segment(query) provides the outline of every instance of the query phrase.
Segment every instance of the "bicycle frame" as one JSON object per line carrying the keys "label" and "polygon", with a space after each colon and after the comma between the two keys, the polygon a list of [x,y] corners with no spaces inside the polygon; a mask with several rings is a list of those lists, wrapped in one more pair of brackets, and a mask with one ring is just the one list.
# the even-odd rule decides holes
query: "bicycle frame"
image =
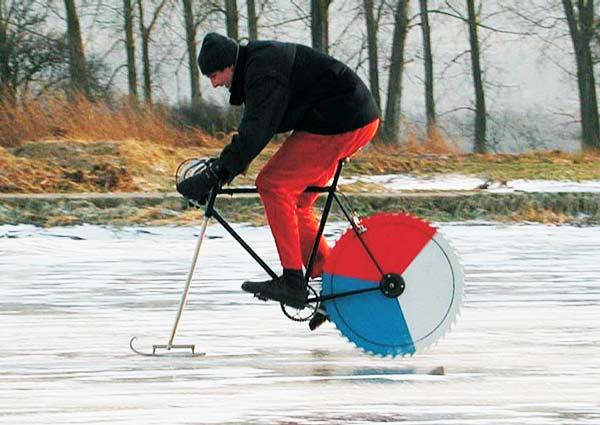
{"label": "bicycle frame", "polygon": [[[317,234],[310,254],[310,258],[306,267],[306,282],[308,282],[314,263],[319,243],[327,222],[334,199],[350,223],[358,231],[351,215],[341,202],[339,197],[336,192],[339,179],[346,159],[342,159],[338,163],[332,183],[328,186],[310,186],[306,188],[305,192],[314,193],[327,193],[327,197],[319,226],[319,230]],[[276,278],[278,276],[253,249],[242,238],[229,224],[217,210],[215,207],[215,202],[218,196],[222,194],[234,196],[239,194],[258,193],[257,187],[233,187],[229,188],[218,188],[211,193],[205,208],[204,213],[204,218],[213,218],[222,225],[225,229],[272,278]]]}
{"label": "bicycle frame", "polygon": [[[354,213],[343,203],[337,192],[340,175],[346,159],[339,161],[330,186],[309,186],[304,191],[310,193],[322,193],[327,195],[317,232],[306,268],[305,279],[308,289],[315,296],[308,296],[305,306],[292,315],[287,311],[285,303],[279,303],[285,315],[292,320],[303,321],[315,317],[316,313],[327,314],[324,310],[329,310],[330,304],[325,304],[323,309],[319,310],[320,303],[373,291],[381,291],[383,295],[389,298],[397,298],[404,292],[405,282],[402,275],[394,272],[395,264],[387,264],[388,273],[384,273],[381,266],[369,248],[367,241],[374,244],[382,238],[380,225],[386,220],[386,216],[373,217],[372,221],[368,218],[362,223]],[[310,276],[313,269],[319,244],[334,201],[338,204],[343,214],[352,227],[352,234],[343,236],[355,237],[369,259],[380,274],[379,279],[371,278],[372,286],[362,287],[344,283],[346,278],[341,272],[339,276],[341,283],[336,289],[342,292],[333,291],[337,280],[338,261],[323,278],[325,294],[320,293],[309,285]],[[204,218],[179,306],[168,342],[164,345],[153,345],[152,353],[144,353],[133,346],[134,336],[130,341],[130,347],[135,353],[151,356],[156,355],[157,350],[190,349],[195,357],[204,353],[194,353],[195,346],[189,344],[175,345],[174,341],[183,311],[186,304],[197,259],[209,222],[213,217],[226,230],[273,279],[279,277],[230,225],[214,206],[219,195],[255,194],[259,192],[256,187],[235,187],[227,188],[215,187],[210,193],[204,209]],[[457,283],[453,269],[459,266],[454,258],[448,259],[448,253],[441,248],[451,268],[453,292]],[[379,351],[370,351],[386,355],[389,354],[408,353],[397,346],[395,352],[389,351],[389,345],[385,339],[383,348]],[[462,290],[462,274],[458,272],[458,282]],[[366,234],[372,223],[375,232]],[[453,308],[455,313],[457,307],[451,304],[445,315]],[[362,342],[349,338],[359,346],[363,348]],[[432,227],[422,221],[423,226],[429,231]],[[259,294],[255,294],[260,300],[269,300]],[[439,333],[436,328],[425,336],[428,338],[435,331]],[[310,315],[303,314],[304,310],[309,310]],[[336,309],[345,304],[340,302]],[[429,278],[427,270],[424,277]],[[194,206],[202,207],[195,202]],[[356,243],[351,239],[349,243]],[[345,336],[350,335],[342,331]]]}
{"label": "bicycle frame", "polygon": [[[315,260],[319,242],[324,230],[334,200],[337,202],[344,215],[358,235],[360,235],[360,230],[352,217],[352,215],[342,203],[336,192],[339,179],[343,166],[347,159],[342,159],[339,162],[331,184],[328,186],[310,186],[306,188],[305,192],[314,193],[327,193],[325,204],[321,218],[318,232],[315,239],[307,267],[306,268],[305,279],[308,284],[309,279]],[[264,261],[242,238],[229,224],[221,215],[214,206],[218,195],[223,194],[230,195],[259,193],[255,187],[233,187],[231,188],[217,188],[212,191],[205,207],[204,217],[208,219],[213,218],[222,225],[225,229],[258,263],[273,279],[278,276]]]}
{"label": "bicycle frame", "polygon": [[[205,208],[202,229],[196,247],[193,258],[170,337],[166,345],[153,345],[153,354],[156,349],[190,348],[194,351],[193,346],[184,345],[178,346],[173,344],[181,317],[186,304],[192,278],[199,252],[209,220],[213,218],[222,225],[225,229],[257,262],[273,279],[278,278],[276,274],[256,252],[252,249],[221,215],[215,207],[215,203],[218,195],[223,194],[231,195],[259,193],[256,187],[238,187],[226,188],[216,187],[210,194]],[[324,230],[334,200],[335,200],[377,269],[383,274],[381,268],[361,236],[362,230],[358,225],[353,216],[342,203],[336,192],[339,179],[343,166],[347,158],[339,161],[331,186],[308,186],[304,192],[315,193],[327,193],[327,197],[321,218],[318,232],[315,239],[305,274],[305,280],[308,284],[313,267],[319,242]],[[318,302],[348,296],[380,289],[379,285],[371,288],[350,291],[324,296],[319,296],[307,299],[307,303]],[[133,351],[132,339],[130,343]]]}

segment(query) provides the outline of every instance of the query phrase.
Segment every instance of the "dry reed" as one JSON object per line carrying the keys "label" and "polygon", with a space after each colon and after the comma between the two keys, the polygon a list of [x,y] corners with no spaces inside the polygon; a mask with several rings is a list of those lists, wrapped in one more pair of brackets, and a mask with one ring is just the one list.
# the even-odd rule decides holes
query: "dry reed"
{"label": "dry reed", "polygon": [[85,141],[114,140],[132,139],[150,141],[162,144],[181,146],[190,144],[206,146],[212,144],[213,140],[200,130],[191,128],[179,128],[170,121],[168,111],[160,107],[137,106],[131,103],[128,98],[124,98],[113,104],[102,102],[93,102],[81,96],[70,98],[57,94],[33,98],[28,98],[15,103],[0,100],[0,146],[15,147],[20,145],[24,142],[45,139],[65,139]]}

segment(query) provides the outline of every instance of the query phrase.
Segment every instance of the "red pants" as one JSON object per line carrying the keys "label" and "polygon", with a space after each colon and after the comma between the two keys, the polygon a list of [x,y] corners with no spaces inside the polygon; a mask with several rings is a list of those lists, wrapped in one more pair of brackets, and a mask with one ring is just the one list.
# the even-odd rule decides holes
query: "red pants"
{"label": "red pants", "polygon": [[[379,127],[379,118],[363,127],[346,133],[331,135],[320,135],[304,132],[295,132],[287,138],[279,149],[262,169],[256,180],[256,185],[264,206],[267,219],[272,231],[283,268],[301,270],[303,265],[307,266],[319,227],[319,219],[314,213],[312,208],[317,198],[318,193],[303,193],[307,186],[325,186],[334,175],[339,161],[350,156],[371,141]],[[330,249],[325,239],[321,236],[311,277],[320,276]]]}

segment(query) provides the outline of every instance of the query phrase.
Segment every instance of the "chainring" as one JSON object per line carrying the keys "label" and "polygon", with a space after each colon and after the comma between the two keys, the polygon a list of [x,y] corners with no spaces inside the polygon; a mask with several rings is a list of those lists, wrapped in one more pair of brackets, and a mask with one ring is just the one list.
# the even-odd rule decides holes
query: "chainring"
{"label": "chainring", "polygon": [[[300,322],[309,321],[315,314],[319,306],[319,302],[308,302],[303,309],[298,309],[287,305],[283,303],[280,303],[281,310],[286,317],[293,321]],[[316,290],[310,285],[308,284],[309,298],[317,298],[318,294]]]}
{"label": "chainring", "polygon": [[[404,214],[379,213],[362,219],[360,229],[362,242],[352,228],[347,230],[335,245],[324,267],[322,296],[328,296],[345,292],[369,288],[377,289],[359,294],[339,297],[322,301],[330,320],[334,323],[341,333],[357,346],[370,353],[384,356],[411,355],[428,347],[438,340],[449,330],[459,311],[463,296],[463,273],[457,257],[449,245],[432,225],[416,217]],[[391,275],[402,281],[401,290],[382,290],[389,281]]]}

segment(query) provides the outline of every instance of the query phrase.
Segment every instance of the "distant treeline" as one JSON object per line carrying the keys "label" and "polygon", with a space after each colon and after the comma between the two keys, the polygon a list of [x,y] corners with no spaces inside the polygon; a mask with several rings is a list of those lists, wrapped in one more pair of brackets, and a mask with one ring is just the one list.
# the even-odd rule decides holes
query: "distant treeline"
{"label": "distant treeline", "polygon": [[[169,51],[189,73],[190,102],[177,107],[178,114],[191,124],[213,130],[227,130],[233,127],[238,114],[209,106],[203,98],[196,60],[201,35],[215,29],[241,42],[278,35],[281,28],[301,24],[309,31],[312,46],[323,51],[335,50],[330,40],[330,13],[333,0],[292,0],[288,2],[272,0],[203,0],[121,0],[117,2],[62,0],[0,0],[0,101],[16,105],[49,92],[63,92],[70,96],[83,96],[92,101],[114,101],[126,96],[132,104],[143,107],[156,107],[155,95],[162,90],[157,77],[163,64],[152,51]],[[487,15],[482,0],[352,0],[343,2],[353,14],[340,36],[359,39],[354,56],[358,65],[367,69],[368,83],[382,112],[383,122],[380,141],[394,145],[404,139],[402,101],[407,37],[411,31],[420,31],[423,93],[425,108],[423,138],[439,137],[441,120],[436,109],[435,64],[431,35],[434,15],[454,20],[464,26],[468,47],[460,56],[468,57],[470,72],[463,77],[472,85],[472,100],[468,106],[457,105],[455,109],[468,111],[472,151],[483,153],[495,149],[497,143],[498,125],[505,117],[494,116],[486,105],[486,91],[490,83],[482,64],[486,53],[481,40],[489,33],[509,33],[525,37],[539,37],[553,30],[570,38],[570,56],[574,62],[572,78],[577,81],[579,104],[580,141],[584,149],[600,150],[600,133],[594,68],[599,53],[600,27],[594,1],[551,0],[538,2],[520,2],[516,0],[486,1]],[[539,126],[516,126],[517,130],[504,130],[516,138],[523,131],[523,146],[529,146]],[[512,24],[511,29],[488,25],[486,19],[501,14]],[[114,84],[115,78],[124,72],[127,82],[127,93],[119,93]],[[107,57],[117,51],[123,52],[124,62],[110,66]],[[108,46],[103,53],[89,47],[97,42]],[[98,28],[110,36],[108,41],[97,39]],[[165,42],[167,32],[180,49]]]}

